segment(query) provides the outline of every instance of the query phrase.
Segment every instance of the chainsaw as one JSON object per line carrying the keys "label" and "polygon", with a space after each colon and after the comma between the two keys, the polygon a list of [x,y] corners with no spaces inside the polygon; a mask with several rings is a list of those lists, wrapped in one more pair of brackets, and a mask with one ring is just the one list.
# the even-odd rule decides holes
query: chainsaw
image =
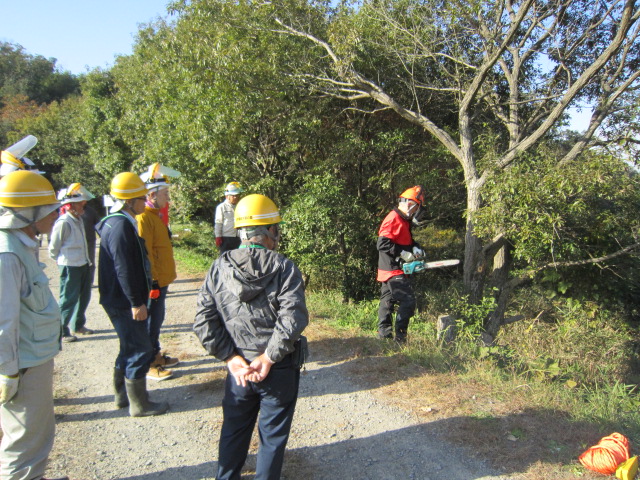
{"label": "chainsaw", "polygon": [[429,269],[445,267],[458,265],[461,261],[457,259],[450,259],[448,260],[441,260],[428,262],[424,260],[414,260],[410,262],[407,262],[402,265],[402,269],[404,273],[409,275],[423,271]]}

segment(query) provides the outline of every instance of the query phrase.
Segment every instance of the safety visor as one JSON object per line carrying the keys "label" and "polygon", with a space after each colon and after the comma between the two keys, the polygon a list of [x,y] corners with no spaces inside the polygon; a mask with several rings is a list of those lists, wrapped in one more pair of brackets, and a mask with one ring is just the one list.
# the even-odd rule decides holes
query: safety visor
{"label": "safety visor", "polygon": [[179,172],[169,167],[162,165],[159,163],[155,163],[150,166],[148,170],[140,175],[141,180],[145,183],[148,189],[151,190],[158,188],[170,186],[171,183],[170,178],[177,178],[182,174]]}
{"label": "safety visor", "polygon": [[67,188],[60,191],[57,198],[64,204],[84,201],[88,201],[96,197],[92,193],[79,183],[74,183]]}

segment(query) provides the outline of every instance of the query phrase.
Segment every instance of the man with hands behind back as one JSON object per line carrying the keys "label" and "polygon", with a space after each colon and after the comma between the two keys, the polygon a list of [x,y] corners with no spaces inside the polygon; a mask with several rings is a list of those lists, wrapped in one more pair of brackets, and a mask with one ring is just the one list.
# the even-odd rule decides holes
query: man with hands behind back
{"label": "man with hands behind back", "polygon": [[242,241],[239,248],[225,252],[214,262],[199,293],[194,329],[205,349],[217,358],[226,362],[229,372],[226,379],[223,403],[223,422],[219,444],[217,480],[238,480],[247,455],[254,426],[259,413],[260,446],[257,457],[255,480],[279,480],[298,393],[300,366],[293,355],[301,349],[299,340],[308,320],[302,275],[293,262],[275,251],[280,240],[279,225],[281,218],[278,209],[270,199],[262,195],[249,195],[239,202],[235,211],[235,226]]}

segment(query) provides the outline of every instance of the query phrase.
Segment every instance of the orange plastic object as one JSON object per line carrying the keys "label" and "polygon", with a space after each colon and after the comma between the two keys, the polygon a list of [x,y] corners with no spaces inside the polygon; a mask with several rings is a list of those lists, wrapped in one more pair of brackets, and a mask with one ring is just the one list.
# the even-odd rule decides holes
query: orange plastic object
{"label": "orange plastic object", "polygon": [[630,455],[628,439],[623,435],[619,433],[613,433],[606,437],[602,438],[598,444],[587,449],[584,453],[580,455],[579,460],[586,468],[607,475],[611,475],[615,474],[617,467],[628,459]]}

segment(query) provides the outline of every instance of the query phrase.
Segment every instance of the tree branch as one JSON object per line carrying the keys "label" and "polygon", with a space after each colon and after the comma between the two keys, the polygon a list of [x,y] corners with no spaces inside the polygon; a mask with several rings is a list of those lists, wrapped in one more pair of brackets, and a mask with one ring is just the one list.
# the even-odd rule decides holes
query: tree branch
{"label": "tree branch", "polygon": [[528,270],[521,275],[508,281],[508,287],[514,289],[517,287],[529,282],[539,273],[550,268],[560,268],[602,263],[623,255],[629,254],[640,247],[640,241],[610,254],[604,256],[582,260],[561,262],[551,262],[536,268]]}
{"label": "tree branch", "polygon": [[598,57],[589,67],[587,67],[574,83],[567,91],[539,127],[530,135],[513,148],[509,150],[497,164],[498,168],[506,168],[521,153],[525,151],[541,139],[553,126],[564,112],[568,106],[578,94],[613,57],[625,40],[628,32],[633,24],[635,3],[634,0],[626,0],[619,26],[611,43]]}

